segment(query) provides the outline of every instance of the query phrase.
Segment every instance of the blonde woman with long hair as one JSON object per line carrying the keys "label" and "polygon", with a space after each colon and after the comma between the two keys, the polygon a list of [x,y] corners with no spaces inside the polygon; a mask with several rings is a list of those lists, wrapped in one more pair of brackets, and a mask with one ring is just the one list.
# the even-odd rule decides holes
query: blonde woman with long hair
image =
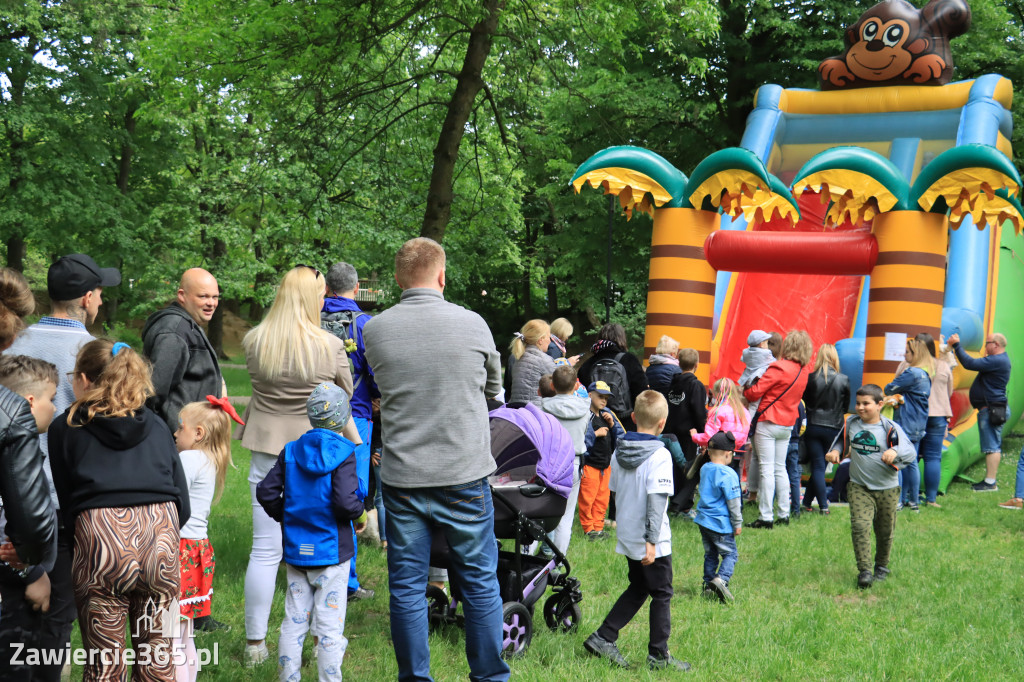
{"label": "blonde woman with long hair", "polygon": [[[919,444],[918,452],[923,464],[923,473],[926,506],[940,507],[937,498],[941,475],[941,465],[942,447],[952,413],[950,400],[953,394],[954,387],[950,361],[952,360],[951,353],[942,348],[942,354],[937,354],[935,339],[929,333],[920,333],[914,338],[924,344],[933,360],[934,364],[925,434]],[[896,375],[900,374],[910,365],[906,361],[897,366]]]}
{"label": "blonde woman with long hair", "polygon": [[247,367],[252,381],[252,397],[244,416],[245,425],[238,428],[235,435],[252,453],[249,477],[253,510],[253,543],[245,580],[246,665],[256,665],[269,657],[265,642],[278,568],[282,558],[281,526],[268,516],[256,499],[255,489],[275,463],[285,444],[296,439],[309,429],[305,400],[320,382],[334,382],[351,395],[353,387],[349,361],[342,341],[320,328],[320,314],[326,290],[326,282],[321,272],[312,266],[298,265],[286,273],[268,313],[262,322],[246,334],[243,341]]}
{"label": "blonde woman with long hair", "polygon": [[537,391],[539,379],[544,375],[553,373],[555,369],[554,360],[547,353],[551,340],[550,326],[544,320],[534,319],[527,322],[515,336],[510,346],[511,356],[515,361],[511,368],[511,385],[507,403],[533,403],[539,406],[541,401]]}
{"label": "blonde woman with long hair", "polygon": [[[884,387],[884,391],[887,396],[901,394],[904,400],[894,420],[903,427],[916,452],[926,432],[932,377],[935,371],[935,359],[931,356],[925,343],[916,338],[909,338],[906,343],[905,360],[908,367],[896,376],[893,381]],[[901,506],[906,505],[913,511],[919,511],[920,473],[916,456],[912,462],[900,471],[901,496],[900,501]]]}
{"label": "blonde woman with long hair", "polygon": [[802,438],[810,458],[811,474],[802,504],[804,511],[812,511],[814,499],[818,501],[819,514],[825,515],[829,513],[829,504],[826,497],[825,476],[825,454],[831,446],[843,425],[846,413],[850,406],[851,391],[848,377],[841,372],[838,356],[834,345],[826,343],[819,347],[815,364],[803,394],[807,426]]}

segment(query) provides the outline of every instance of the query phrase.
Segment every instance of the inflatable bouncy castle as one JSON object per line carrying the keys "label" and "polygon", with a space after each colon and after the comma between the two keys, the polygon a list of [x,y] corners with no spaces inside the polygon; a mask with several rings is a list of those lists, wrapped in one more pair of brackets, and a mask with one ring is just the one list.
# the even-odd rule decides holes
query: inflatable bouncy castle
{"label": "inflatable bouncy castle", "polygon": [[[663,333],[700,352],[699,377],[706,382],[742,373],[740,357],[749,330],[807,329],[815,344],[834,342],[852,386],[892,381],[907,338],[924,331],[937,338],[959,332],[964,349],[980,355],[987,333],[1003,332],[1015,369],[1009,386],[1010,430],[1024,410],[1024,247],[1020,176],[1010,160],[1012,83],[998,74],[953,83],[949,40],[968,29],[971,13],[964,0],[933,0],[920,10],[904,0],[889,0],[870,9],[845,31],[846,50],[819,65],[820,90],[787,89],[774,84],[760,87],[739,148],[724,149],[705,158],[688,178],[660,155],[635,147],[614,147],[597,153],[580,166],[570,183],[578,192],[586,183],[617,196],[627,215],[639,210],[654,216],[644,354],[649,355]],[[942,461],[941,491],[980,457],[975,417],[966,396],[974,374],[955,367],[954,414]]]}

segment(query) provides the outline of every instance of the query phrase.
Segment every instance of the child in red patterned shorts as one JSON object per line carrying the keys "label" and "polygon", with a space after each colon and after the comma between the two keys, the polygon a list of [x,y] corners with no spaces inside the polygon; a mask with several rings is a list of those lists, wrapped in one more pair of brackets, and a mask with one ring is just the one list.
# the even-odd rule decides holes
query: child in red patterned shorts
{"label": "child in red patterned shorts", "polygon": [[[232,464],[230,452],[231,432],[231,420],[243,423],[227,399],[208,396],[206,402],[195,402],[185,405],[179,413],[180,426],[174,434],[176,444],[188,484],[188,490],[193,513],[188,523],[182,528],[179,553],[180,563],[181,589],[179,602],[182,616],[190,619],[194,630],[212,631],[229,627],[211,618],[212,584],[215,566],[215,555],[208,536],[208,515],[213,502],[218,499],[223,490],[227,467]],[[193,646],[190,639],[184,643],[187,651]],[[189,679],[195,679],[190,670]]]}

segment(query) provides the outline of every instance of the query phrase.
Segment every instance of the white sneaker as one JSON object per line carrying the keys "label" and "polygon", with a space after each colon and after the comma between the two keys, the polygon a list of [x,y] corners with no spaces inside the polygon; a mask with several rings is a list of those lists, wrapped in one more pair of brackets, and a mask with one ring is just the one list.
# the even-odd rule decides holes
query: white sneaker
{"label": "white sneaker", "polygon": [[254,667],[266,661],[269,657],[269,651],[264,641],[257,645],[246,645],[244,656],[244,663],[246,667]]}

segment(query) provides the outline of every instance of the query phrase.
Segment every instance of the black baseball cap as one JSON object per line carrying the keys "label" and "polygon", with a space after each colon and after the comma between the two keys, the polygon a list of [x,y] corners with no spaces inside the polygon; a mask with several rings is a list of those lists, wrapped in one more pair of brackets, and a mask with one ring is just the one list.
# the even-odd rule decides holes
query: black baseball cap
{"label": "black baseball cap", "polygon": [[736,447],[736,440],[733,434],[727,431],[719,431],[710,438],[708,445],[709,449],[725,451],[735,451]]}
{"label": "black baseball cap", "polygon": [[100,268],[90,256],[83,254],[71,254],[62,257],[49,267],[47,279],[47,288],[50,299],[58,301],[70,301],[81,297],[98,287],[117,286],[121,281],[121,274],[117,268]]}

